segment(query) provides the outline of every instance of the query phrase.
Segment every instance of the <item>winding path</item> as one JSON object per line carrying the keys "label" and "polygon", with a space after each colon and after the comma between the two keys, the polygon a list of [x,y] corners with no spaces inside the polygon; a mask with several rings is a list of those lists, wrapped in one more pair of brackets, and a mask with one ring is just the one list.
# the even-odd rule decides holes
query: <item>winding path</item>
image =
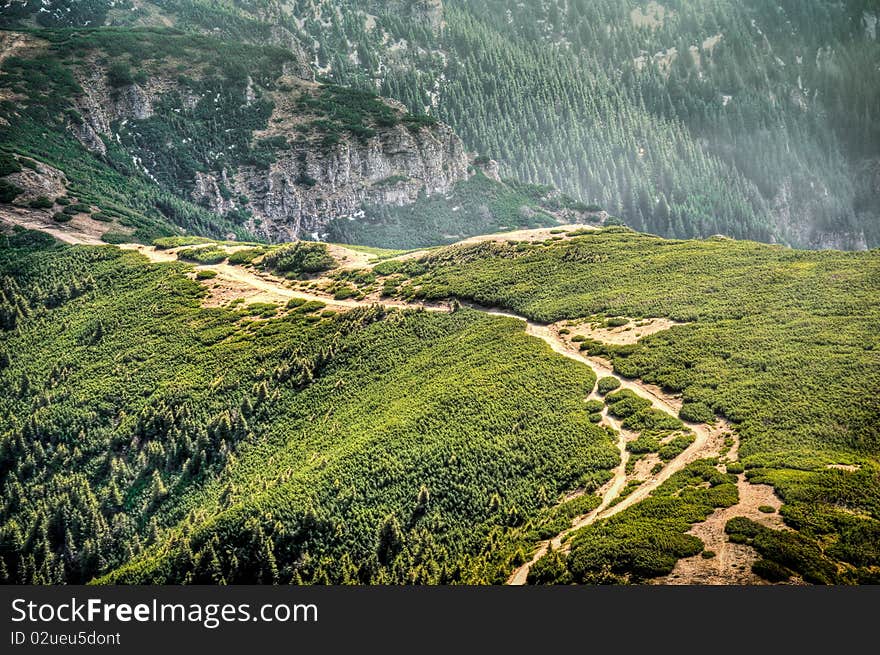
{"label": "winding path", "polygon": [[[510,585],[524,585],[532,565],[546,553],[550,543],[556,549],[560,548],[564,539],[572,532],[589,525],[600,519],[608,518],[644,500],[665,481],[692,462],[703,457],[717,454],[711,437],[721,431],[717,428],[712,429],[705,425],[685,422],[686,426],[694,432],[695,438],[690,446],[667,464],[658,472],[647,479],[632,493],[615,505],[610,506],[614,499],[618,497],[626,482],[625,468],[628,457],[625,438],[619,424],[606,414],[605,418],[619,434],[618,447],[621,452],[621,462],[615,471],[612,483],[603,496],[602,503],[590,513],[576,518],[571,526],[551,539],[542,543],[531,559],[514,571],[508,580]],[[546,342],[553,351],[591,368],[598,377],[612,376],[620,381],[620,388],[629,389],[648,399],[656,409],[677,417],[678,410],[670,401],[637,381],[624,378],[618,375],[606,364],[595,358],[586,357],[572,350],[546,325],[535,323],[515,314],[489,309],[488,313],[524,321],[527,333]]]}
{"label": "winding path", "polygon": [[[617,447],[620,454],[620,461],[611,479],[606,483],[600,504],[589,513],[574,518],[570,526],[552,538],[541,543],[529,561],[516,569],[506,583],[512,585],[526,585],[529,570],[547,551],[550,544],[555,549],[565,549],[564,540],[573,532],[602,519],[608,518],[642,501],[674,474],[699,458],[716,455],[718,447],[716,437],[727,427],[723,422],[713,428],[701,424],[685,423],[696,436],[692,444],[655,474],[650,475],[633,493],[613,505],[627,483],[626,466],[629,458],[626,436],[618,422],[608,415],[607,408],[603,412],[603,420],[618,433]],[[468,304],[472,308],[494,316],[500,316],[524,322],[526,333],[547,343],[552,351],[588,367],[599,377],[612,376],[619,380],[620,388],[628,389],[649,400],[654,408],[676,417],[679,412],[672,399],[654,390],[648,385],[618,376],[607,363],[597,358],[587,357],[572,349],[550,326],[536,323],[514,313]],[[324,302],[329,307],[348,309],[376,304],[367,300],[335,300],[327,296],[288,288],[280,278],[258,275],[241,267],[225,264],[195,267],[215,270],[219,278],[252,288],[278,299],[300,298]],[[139,244],[121,244],[119,248],[138,251],[153,262],[168,262],[177,260],[174,250],[162,250]],[[68,243],[94,245],[94,240],[87,236],[28,222],[26,226],[32,229],[41,229]],[[378,303],[390,307],[448,312],[452,309],[445,305],[429,305],[383,301]],[[16,224],[26,223],[19,219]]]}

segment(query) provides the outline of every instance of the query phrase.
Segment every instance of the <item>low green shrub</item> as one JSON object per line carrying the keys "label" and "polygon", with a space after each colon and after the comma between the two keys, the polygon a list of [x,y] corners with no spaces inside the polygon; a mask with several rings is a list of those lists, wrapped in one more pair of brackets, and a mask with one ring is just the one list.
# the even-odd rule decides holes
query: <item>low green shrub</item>
{"label": "low green shrub", "polygon": [[130,242],[132,238],[130,234],[120,232],[108,231],[101,236],[101,240],[107,243],[116,245]]}
{"label": "low green shrub", "polygon": [[335,259],[330,255],[326,244],[303,241],[281,246],[267,253],[262,260],[262,265],[264,269],[286,274],[292,277],[302,277],[329,270],[337,266]]}
{"label": "low green shrub", "polygon": [[10,154],[0,152],[0,178],[21,171],[21,164]]}
{"label": "low green shrub", "polygon": [[606,395],[606,402],[610,414],[618,418],[624,419],[638,412],[651,406],[651,402],[628,389],[624,389]]}
{"label": "low green shrub", "polygon": [[266,251],[266,249],[261,247],[239,249],[228,256],[228,263],[232,265],[249,265],[257,258],[263,255]]}
{"label": "low green shrub", "polygon": [[68,222],[72,219],[72,215],[62,212],[57,212],[52,215],[52,219],[57,222],[62,223]]}
{"label": "low green shrub", "polygon": [[297,313],[309,313],[316,312],[322,310],[326,307],[326,303],[320,301],[314,300],[308,300],[302,304],[296,309]]}
{"label": "low green shrub", "polygon": [[197,280],[206,280],[216,278],[218,274],[217,271],[209,269],[202,269],[197,271],[195,276]]}
{"label": "low green shrub", "polygon": [[358,290],[354,287],[350,285],[346,284],[338,287],[334,292],[333,297],[336,300],[343,300],[351,298],[358,294]]}
{"label": "low green shrub", "polygon": [[[195,245],[199,245],[213,242],[212,240],[204,237],[196,236],[172,236],[168,237],[164,237],[153,240],[152,244],[158,249],[162,250]],[[60,198],[55,202],[60,202]]]}
{"label": "low green shrub", "polygon": [[24,193],[22,189],[14,184],[4,179],[0,179],[0,202],[7,203],[12,203],[19,194]]}
{"label": "low green shrub", "polygon": [[628,443],[626,449],[633,454],[645,454],[655,452],[661,447],[657,438],[651,435],[640,435],[638,438]]}
{"label": "low green shrub", "polygon": [[791,576],[791,571],[773,561],[765,559],[759,559],[753,563],[751,569],[753,573],[766,580],[773,583],[778,583],[788,580]]}
{"label": "low green shrub", "polygon": [[48,209],[54,207],[54,202],[46,196],[39,196],[30,202],[29,205],[31,208],[40,209]]}
{"label": "low green shrub", "polygon": [[650,407],[646,407],[626,418],[622,424],[624,428],[637,432],[645,432],[660,433],[684,429],[684,424],[678,419],[660,410]]}
{"label": "low green shrub", "polygon": [[426,266],[417,260],[411,259],[405,260],[388,260],[380,262],[373,267],[373,271],[378,275],[384,276],[396,274],[411,278],[424,274],[427,270]]}
{"label": "low green shrub", "polygon": [[178,251],[177,255],[179,259],[207,265],[219,264],[226,260],[228,256],[228,252],[215,247],[208,246],[201,248],[191,248]]}
{"label": "low green shrub", "polygon": [[619,388],[621,383],[617,377],[610,376],[599,378],[597,386],[598,393],[605,395]]}
{"label": "low green shrub", "polygon": [[668,461],[673,459],[683,452],[693,443],[695,438],[693,434],[686,434],[674,437],[673,439],[661,445],[657,452],[662,460]]}
{"label": "low green shrub", "polygon": [[[732,542],[750,544],[765,559],[784,569],[788,569],[801,575],[805,581],[815,584],[835,584],[839,582],[838,567],[822,551],[819,545],[798,532],[774,530],[761,525],[744,517],[735,517],[727,522],[725,530]],[[769,566],[761,565],[764,571],[773,574]]]}
{"label": "low green shrub", "polygon": [[679,412],[679,417],[683,420],[694,423],[709,423],[715,420],[715,414],[709,406],[702,402],[684,402]]}

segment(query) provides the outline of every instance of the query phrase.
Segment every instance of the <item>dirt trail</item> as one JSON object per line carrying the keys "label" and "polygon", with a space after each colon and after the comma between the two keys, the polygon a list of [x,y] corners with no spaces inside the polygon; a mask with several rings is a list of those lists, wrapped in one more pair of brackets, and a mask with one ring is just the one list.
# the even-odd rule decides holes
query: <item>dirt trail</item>
{"label": "dirt trail", "polygon": [[[610,481],[604,486],[600,505],[589,513],[575,518],[567,529],[540,545],[531,560],[515,570],[507,584],[524,585],[532,565],[546,553],[549,543],[555,548],[565,548],[564,540],[571,533],[600,519],[608,518],[642,501],[674,474],[698,458],[717,455],[720,448],[721,434],[728,429],[727,424],[720,420],[714,427],[699,424],[685,423],[695,434],[695,440],[688,448],[668,463],[657,473],[649,476],[635,491],[613,506],[627,482],[626,466],[630,454],[626,451],[627,436],[619,424],[607,414],[607,407],[603,414],[603,420],[617,431],[620,461]],[[611,376],[619,379],[621,388],[629,389],[650,401],[654,408],[677,417],[678,403],[655,388],[617,375],[607,363],[596,358],[586,357],[573,349],[549,326],[536,323],[513,313],[483,307],[471,306],[490,315],[510,318],[524,322],[526,333],[547,343],[553,351],[590,368],[598,377]],[[347,309],[371,305],[374,301],[356,300],[334,300],[326,296],[288,288],[282,279],[267,275],[259,275],[241,267],[225,264],[195,267],[217,271],[217,277],[252,289],[256,293],[250,299],[282,300],[296,298],[322,301],[329,307]],[[121,244],[120,248],[138,251],[154,263],[176,261],[176,253],[172,250],[159,250],[154,247],[137,244]],[[383,306],[449,312],[449,307],[382,301]],[[63,231],[59,238],[69,243],[94,244],[88,236]],[[34,225],[35,229],[40,229],[56,236],[50,228]]]}
{"label": "dirt trail", "polygon": [[[218,278],[242,285],[256,291],[247,299],[254,301],[278,302],[296,298],[324,302],[329,308],[346,309],[368,306],[374,303],[368,301],[352,300],[336,300],[327,295],[287,288],[282,279],[267,275],[261,275],[238,266],[223,263],[210,265],[196,265],[196,270],[207,269],[215,271]],[[176,249],[162,250],[139,244],[121,244],[120,248],[139,251],[154,263],[177,261]],[[449,312],[448,306],[407,303],[383,300],[380,304],[387,307],[413,309],[423,309],[427,311]]]}
{"label": "dirt trail", "polygon": [[[240,267],[227,264],[221,264],[199,267],[217,271],[218,276],[249,285],[270,295],[274,294],[286,299],[293,298],[302,298],[308,300],[315,300],[323,302],[330,307],[349,309],[377,304],[370,301],[356,300],[336,300],[327,295],[311,293],[295,289],[290,289],[283,286],[281,280],[268,276],[260,276]],[[383,300],[380,304],[386,307],[406,309],[423,309],[427,311],[450,312],[449,306],[429,305],[417,303],[408,303]]]}
{"label": "dirt trail", "polygon": [[[591,512],[575,519],[570,527],[549,541],[540,545],[538,551],[531,560],[517,569],[508,580],[508,584],[517,585],[525,584],[530,568],[547,550],[547,544],[552,542],[557,549],[570,533],[593,523],[597,520],[608,518],[642,501],[673,475],[697,459],[716,455],[720,446],[720,435],[727,427],[726,423],[720,422],[713,428],[701,424],[685,423],[694,432],[695,440],[688,448],[672,460],[658,472],[650,476],[632,493],[615,505],[609,506],[626,484],[625,468],[627,455],[622,455],[621,464],[615,472],[613,483],[606,493],[601,505]],[[488,309],[489,314],[512,318],[526,322],[526,332],[545,341],[557,353],[590,367],[598,377],[612,376],[619,380],[622,388],[629,389],[651,401],[653,407],[677,417],[678,408],[667,398],[637,381],[625,379],[618,375],[605,363],[595,358],[586,357],[572,350],[547,326],[532,322],[512,313]],[[625,450],[625,439],[619,425],[607,418],[621,435],[619,441]]]}
{"label": "dirt trail", "polygon": [[629,458],[629,453],[626,449],[627,440],[624,432],[620,430],[619,424],[607,415],[607,408],[603,413],[603,420],[618,432],[617,446],[620,457],[620,461],[611,479],[603,487],[601,504],[587,514],[576,518],[569,528],[548,540],[541,542],[530,560],[516,569],[507,581],[507,585],[521,586],[526,584],[529,571],[534,564],[547,553],[548,547],[552,544],[553,550],[559,550],[563,548],[563,540],[571,533],[594,522],[598,517],[620,494],[627,482],[626,466]]}

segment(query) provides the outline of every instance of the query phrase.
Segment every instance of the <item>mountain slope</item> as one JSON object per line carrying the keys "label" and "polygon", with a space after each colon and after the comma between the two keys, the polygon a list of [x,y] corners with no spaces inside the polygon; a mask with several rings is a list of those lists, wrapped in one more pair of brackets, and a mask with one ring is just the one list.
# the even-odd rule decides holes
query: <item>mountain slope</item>
{"label": "mountain slope", "polygon": [[[379,90],[420,112],[425,110],[454,126],[470,148],[499,159],[504,173],[532,182],[551,183],[589,204],[597,203],[635,227],[668,236],[706,236],[716,233],[808,247],[864,248],[878,245],[877,166],[877,116],[880,111],[876,6],[866,0],[791,2],[736,2],[546,1],[525,3],[495,0],[412,3],[314,0],[310,2],[223,3],[240,18],[239,33],[253,39],[267,25],[282,25],[303,43],[319,73],[343,84]],[[178,24],[202,30],[207,24],[204,12],[188,11],[179,3],[160,3]]]}
{"label": "mountain slope", "polygon": [[602,207],[635,228],[673,237],[724,235],[817,248],[863,249],[880,243],[877,197],[880,94],[876,8],[867,0],[779,2],[594,2],[550,0],[518,4],[505,0],[425,2],[330,0],[252,2],[230,1],[93,2],[70,12],[67,0],[52,0],[44,12],[34,3],[13,2],[2,19],[9,25],[106,25],[163,27],[211,35],[221,40],[275,46],[289,51],[297,75],[313,75],[401,100],[416,114],[428,113],[452,125],[468,148],[499,159],[503,175],[558,187],[584,203]]}
{"label": "mountain slope", "polygon": [[[180,259],[252,267],[245,277],[211,274],[212,263],[193,271],[164,251],[159,265],[113,247],[60,246],[32,232],[13,232],[0,240],[0,383],[0,473],[3,492],[0,571],[13,582],[325,582],[502,582],[527,559],[531,548],[597,508],[613,468],[626,474],[618,499],[635,491],[693,445],[715,458],[691,463],[623,511],[574,534],[570,561],[554,554],[534,570],[539,581],[636,582],[671,572],[677,558],[700,554],[699,539],[679,536],[718,507],[737,507],[736,466],[752,482],[773,484],[784,502],[780,513],[790,531],[765,533],[734,516],[728,530],[777,567],[764,575],[843,583],[876,581],[880,567],[875,538],[880,525],[877,484],[877,266],[876,253],[811,253],[727,240],[671,242],[613,227],[602,231],[571,231],[533,242],[489,241],[307,275],[285,246],[259,264],[260,251],[207,244],[201,252],[180,239]],[[616,373],[659,385],[685,421],[710,422],[725,416],[742,441],[737,458],[724,455],[735,442],[722,421],[700,445],[684,425],[629,389],[613,393],[583,365],[555,353],[523,331],[524,323],[472,309],[426,312],[369,305],[378,293],[403,299],[448,298],[514,308],[535,319],[564,321],[544,328],[563,347],[612,361]],[[295,300],[280,306],[254,295],[249,304],[231,283],[257,274],[285,291],[282,298],[328,294],[365,299],[356,307]],[[615,345],[574,334],[623,323],[637,335],[629,345]],[[678,325],[639,339],[639,331],[655,317],[675,318]],[[614,426],[622,427],[627,460],[617,463]],[[302,280],[267,277],[272,271]]]}
{"label": "mountain slope", "polygon": [[[212,236],[279,241],[347,235],[354,223],[387,223],[386,209],[410,205],[424,206],[440,196],[464,198],[466,211],[430,224],[416,210],[381,245],[433,245],[492,230],[554,224],[556,208],[577,209],[578,204],[547,189],[523,193],[502,183],[488,160],[472,162],[460,139],[447,126],[428,116],[407,113],[400,104],[364,91],[314,82],[311,72],[290,49],[218,40],[215,36],[190,35],[167,28],[106,28],[2,33],[2,133],[4,154],[2,201],[53,214],[64,220],[70,205],[112,223],[111,239],[130,234],[145,241],[183,229]],[[505,198],[505,211],[497,211],[460,186],[476,176],[491,195]],[[61,186],[44,177],[15,175],[35,162],[65,179]],[[369,240],[368,229],[356,231],[359,238]],[[580,208],[581,220],[593,218]]]}

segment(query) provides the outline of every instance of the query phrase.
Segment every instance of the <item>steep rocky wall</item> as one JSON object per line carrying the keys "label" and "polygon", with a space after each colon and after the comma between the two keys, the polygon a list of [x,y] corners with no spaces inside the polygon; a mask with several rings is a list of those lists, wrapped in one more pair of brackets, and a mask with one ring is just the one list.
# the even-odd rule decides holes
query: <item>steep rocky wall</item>
{"label": "steep rocky wall", "polygon": [[831,231],[819,228],[817,216],[821,213],[819,209],[803,202],[795,193],[790,180],[786,180],[780,187],[771,204],[772,215],[776,222],[779,233],[785,242],[800,248],[817,249],[868,250],[866,234],[862,230],[850,231]]}
{"label": "steep rocky wall", "polygon": [[[357,220],[364,205],[403,205],[415,202],[421,193],[428,196],[450,191],[455,183],[468,177],[470,160],[459,137],[447,125],[438,124],[416,128],[400,123],[391,127],[378,127],[370,138],[345,135],[336,145],[326,146],[319,135],[304,141],[291,132],[303,119],[296,115],[296,103],[277,103],[268,130],[253,135],[255,139],[270,135],[285,136],[294,144],[276,150],[269,170],[250,167],[196,173],[191,199],[222,215],[232,210],[251,212],[247,227],[253,232],[275,241],[290,240],[305,236],[320,237],[331,220],[342,218]],[[93,61],[80,70],[77,78],[84,92],[76,101],[82,121],[70,121],[69,128],[90,151],[104,156],[109,138],[114,140],[113,125],[126,120],[140,120],[153,116],[157,100],[173,89],[182,96],[181,112],[194,107],[199,98],[191,97],[172,80],[154,76],[142,83],[111,89],[105,70]],[[316,85],[299,72],[282,77],[285,86],[301,83],[311,88]],[[243,106],[251,103],[253,91],[250,83],[242,99]],[[404,110],[399,103],[387,102],[402,115]],[[137,158],[136,163],[148,176],[154,177]]]}
{"label": "steep rocky wall", "polygon": [[455,183],[467,177],[469,161],[462,142],[449,127],[442,124],[414,132],[401,125],[385,129],[369,139],[349,138],[329,150],[315,143],[284,152],[272,166],[268,175],[252,171],[240,171],[233,184],[237,192],[248,196],[254,216],[249,226],[254,231],[273,240],[286,240],[306,235],[320,238],[327,224],[336,217],[356,220],[363,205],[403,205],[415,202],[421,193],[428,196],[449,191]]}

